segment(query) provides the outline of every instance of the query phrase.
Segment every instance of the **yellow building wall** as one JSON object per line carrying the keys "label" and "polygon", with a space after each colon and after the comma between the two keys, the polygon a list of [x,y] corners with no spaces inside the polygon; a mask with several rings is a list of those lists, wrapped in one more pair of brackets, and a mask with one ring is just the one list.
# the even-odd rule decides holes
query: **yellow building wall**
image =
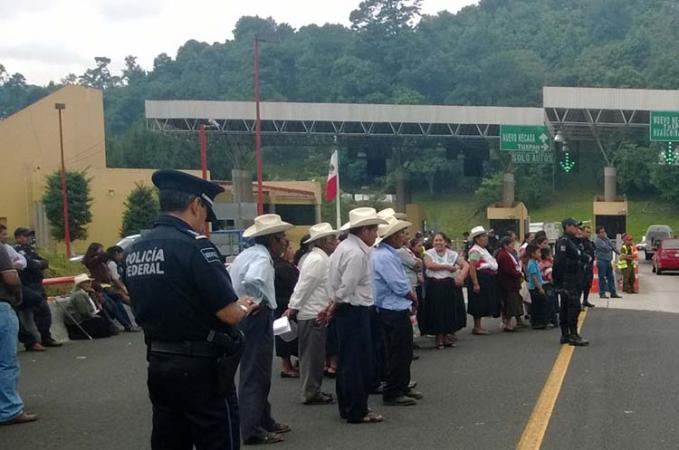
{"label": "yellow building wall", "polygon": [[[76,252],[82,254],[90,242],[99,242],[106,246],[114,245],[119,239],[125,200],[138,182],[151,186],[152,169],[106,169],[103,99],[101,91],[81,86],[66,86],[0,122],[0,178],[2,193],[0,201],[0,223],[6,223],[11,234],[16,227],[22,226],[37,227],[35,212],[45,190],[45,176],[60,169],[59,123],[55,103],[63,103],[67,106],[62,112],[65,163],[67,170],[85,170],[90,182],[90,194],[93,199],[91,209],[93,218],[88,227],[88,241],[76,241],[73,246]],[[48,233],[37,230],[37,236],[48,236]],[[53,243],[42,241],[41,245],[53,247]],[[199,177],[201,171],[186,171]],[[62,243],[58,250],[65,250]]]}
{"label": "yellow building wall", "polygon": [[62,112],[62,122],[64,145],[64,156],[67,170],[80,170],[88,167],[100,169],[105,167],[105,154],[103,100],[101,91],[80,86],[66,86],[0,122],[0,178],[2,185],[2,198],[0,202],[0,220],[4,219],[10,231],[19,226],[33,225],[33,204],[41,198],[44,190],[44,177],[60,168],[59,121],[55,103],[63,103],[67,106]]}

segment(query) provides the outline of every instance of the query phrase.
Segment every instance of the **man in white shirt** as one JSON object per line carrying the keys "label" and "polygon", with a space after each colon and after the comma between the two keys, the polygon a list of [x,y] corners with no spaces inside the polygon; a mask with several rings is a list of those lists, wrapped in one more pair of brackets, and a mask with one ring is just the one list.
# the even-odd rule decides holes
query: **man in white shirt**
{"label": "man in white shirt", "polygon": [[305,262],[301,269],[299,279],[292,294],[286,315],[290,317],[297,317],[299,348],[299,356],[301,383],[301,399],[304,404],[327,404],[333,401],[332,395],[321,392],[321,387],[324,373],[326,337],[326,328],[317,318],[320,313],[327,308],[330,302],[330,297],[327,292],[327,288],[329,257],[334,251],[338,243],[337,237],[338,231],[332,229],[331,225],[327,223],[321,223],[311,227],[309,231],[311,237],[303,243],[312,246],[311,251],[305,255]]}
{"label": "man in white shirt", "polygon": [[370,259],[370,251],[377,237],[377,226],[386,223],[373,208],[357,208],[349,212],[350,221],[341,228],[349,231],[349,235],[337,248],[330,258],[328,276],[328,295],[335,301],[332,308],[337,332],[339,351],[336,391],[340,416],[350,423],[373,423],[383,421],[382,416],[368,410],[367,404],[368,396],[372,387],[372,347],[370,310],[374,303],[372,292],[372,273]]}
{"label": "man in white shirt", "polygon": [[253,239],[255,244],[239,254],[228,269],[236,295],[252,297],[258,306],[240,325],[246,339],[240,363],[240,371],[238,392],[240,411],[240,422],[242,439],[245,445],[253,445],[283,442],[281,433],[290,432],[290,427],[276,422],[272,417],[270,404],[268,400],[271,383],[273,352],[273,318],[276,302],[274,281],[275,277],[272,255],[281,255],[288,246],[288,241],[284,232],[294,226],[283,221],[277,214],[267,214],[255,218],[255,224],[244,231],[243,237]]}

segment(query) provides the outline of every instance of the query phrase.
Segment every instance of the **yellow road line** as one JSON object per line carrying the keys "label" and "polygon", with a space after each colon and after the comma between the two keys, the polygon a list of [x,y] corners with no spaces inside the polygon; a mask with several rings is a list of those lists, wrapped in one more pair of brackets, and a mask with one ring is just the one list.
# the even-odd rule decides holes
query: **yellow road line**
{"label": "yellow road line", "polygon": [[[566,374],[575,348],[570,345],[562,345],[562,346],[547,380],[542,390],[533,410],[519,442],[517,446],[517,450],[538,450],[541,446],[548,426]],[[579,317],[578,332],[581,329],[587,314],[586,308]]]}

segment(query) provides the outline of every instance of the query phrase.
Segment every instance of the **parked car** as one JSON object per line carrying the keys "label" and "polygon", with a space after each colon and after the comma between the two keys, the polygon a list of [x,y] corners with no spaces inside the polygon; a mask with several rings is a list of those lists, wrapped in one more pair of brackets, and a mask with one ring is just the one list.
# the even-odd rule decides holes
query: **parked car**
{"label": "parked car", "polygon": [[679,270],[679,239],[670,238],[662,240],[653,257],[653,270],[657,275],[661,275],[665,270]]}
{"label": "parked car", "polygon": [[[135,235],[130,235],[123,238],[115,244],[121,247],[126,251],[142,234],[133,234]],[[84,255],[80,255],[69,258],[70,261],[78,263],[82,261]]]}
{"label": "parked car", "polygon": [[641,241],[637,246],[637,250],[643,250],[645,254],[645,258],[647,261],[652,260],[654,254],[661,241],[664,239],[673,238],[673,232],[671,227],[667,225],[650,225]]}

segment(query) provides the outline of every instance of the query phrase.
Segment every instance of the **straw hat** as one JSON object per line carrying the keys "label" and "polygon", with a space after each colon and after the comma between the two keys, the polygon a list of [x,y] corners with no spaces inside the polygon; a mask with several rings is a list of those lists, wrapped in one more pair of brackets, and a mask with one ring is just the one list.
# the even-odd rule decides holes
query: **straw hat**
{"label": "straw hat", "polygon": [[88,274],[84,273],[77,275],[74,278],[74,286],[78,286],[82,283],[88,281],[93,281],[93,280]]}
{"label": "straw hat", "polygon": [[413,224],[406,221],[400,220],[395,217],[392,217],[387,220],[387,224],[378,226],[378,234],[380,238],[380,242],[392,235],[411,226]]}
{"label": "straw hat", "polygon": [[392,217],[394,217],[397,219],[403,220],[407,220],[407,216],[405,213],[401,213],[397,212],[392,208],[387,208],[378,212],[378,216],[383,219],[387,220]]}
{"label": "straw hat", "polygon": [[305,245],[321,238],[333,235],[338,235],[339,233],[338,231],[333,229],[329,223],[320,223],[310,227],[309,230],[310,238],[303,242]]}
{"label": "straw hat", "polygon": [[273,234],[285,231],[294,228],[292,224],[282,221],[280,216],[276,214],[265,214],[255,218],[254,224],[246,229],[243,233],[243,237],[250,238]]}
{"label": "straw hat", "polygon": [[479,235],[488,234],[488,231],[485,230],[483,226],[478,226],[471,229],[469,239],[473,239]]}
{"label": "straw hat", "polygon": [[364,226],[379,225],[388,223],[383,218],[379,217],[375,209],[368,207],[353,208],[349,213],[349,222],[345,223],[341,228],[340,231],[344,231]]}

